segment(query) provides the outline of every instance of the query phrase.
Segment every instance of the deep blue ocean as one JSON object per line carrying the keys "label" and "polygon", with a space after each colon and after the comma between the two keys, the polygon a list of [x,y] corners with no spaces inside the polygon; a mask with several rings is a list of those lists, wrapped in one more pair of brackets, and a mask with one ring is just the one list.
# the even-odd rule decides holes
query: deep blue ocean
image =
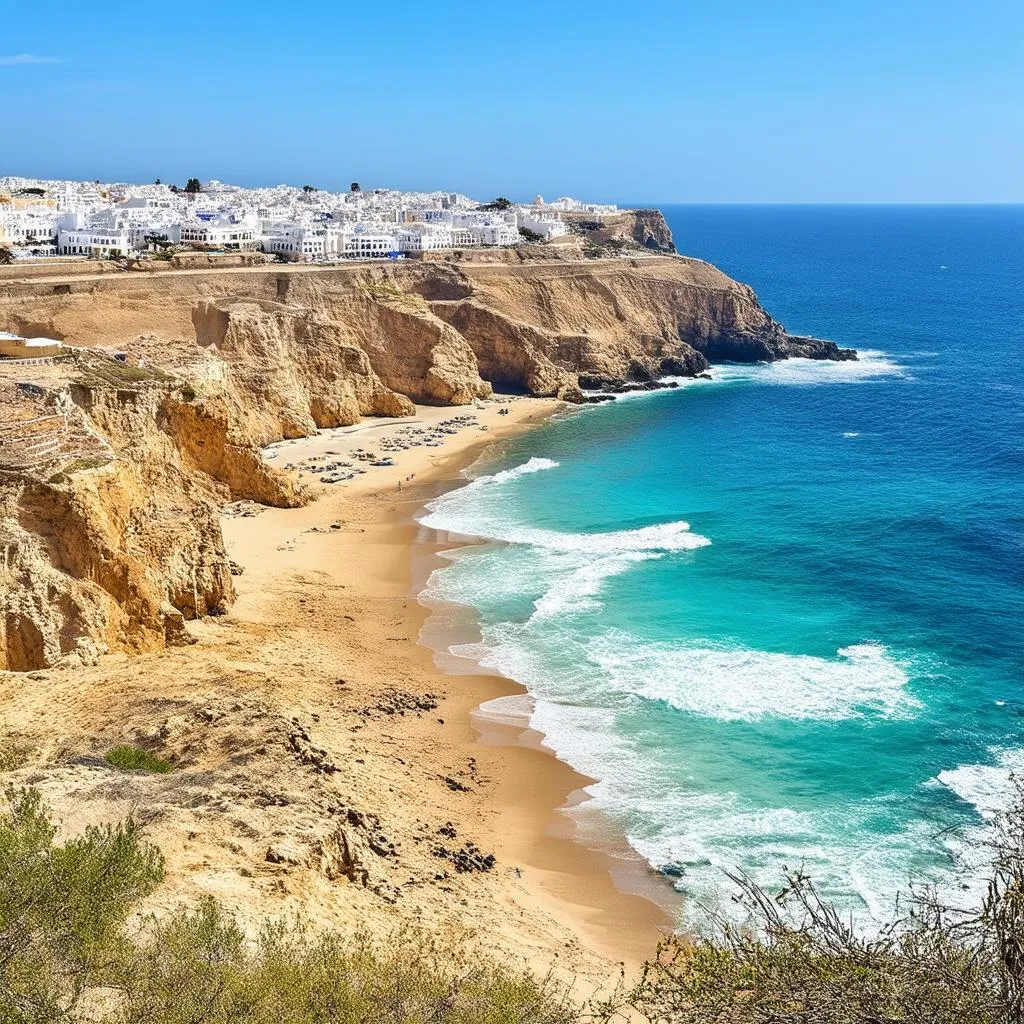
{"label": "deep blue ocean", "polygon": [[577,815],[585,835],[615,827],[652,866],[669,870],[692,916],[730,891],[725,871],[742,870],[769,887],[800,865],[828,896],[863,920],[887,918],[897,893],[927,882],[970,902],[977,894],[986,822],[1009,797],[1009,773],[1024,764],[1024,207],[904,207],[664,206],[680,252],[709,260],[755,289],[763,305],[792,332],[827,338],[862,351],[859,363],[790,362],[712,368],[713,380],[574,411],[492,452],[472,483],[435,501],[425,523],[490,541],[456,550],[430,581],[428,595],[474,608],[483,640],[457,650],[529,686],[531,721],[561,758],[598,780]]}

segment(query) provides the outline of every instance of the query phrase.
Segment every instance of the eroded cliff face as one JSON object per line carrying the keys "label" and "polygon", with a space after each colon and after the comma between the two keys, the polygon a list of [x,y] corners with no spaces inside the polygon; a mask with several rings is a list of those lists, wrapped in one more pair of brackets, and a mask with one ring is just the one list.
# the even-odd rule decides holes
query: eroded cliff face
{"label": "eroded cliff face", "polygon": [[409,398],[385,386],[372,368],[367,352],[356,343],[351,332],[342,324],[310,308],[266,300],[223,298],[199,301],[191,310],[196,344],[223,365],[223,400],[231,405],[230,414],[221,418],[231,429],[230,443],[249,444],[309,435],[319,429],[354,424],[364,415],[402,416],[415,411]]}
{"label": "eroded cliff face", "polygon": [[589,241],[598,245],[621,242],[636,246],[652,252],[671,254],[677,251],[671,231],[660,210],[654,209],[635,210],[626,210],[599,216],[583,213],[564,214],[564,218]]}
{"label": "eroded cliff face", "polygon": [[704,262],[680,257],[660,259],[585,260],[527,266],[464,265],[461,270],[469,285],[465,297],[436,300],[431,305],[435,312],[457,327],[473,347],[484,377],[497,384],[519,387],[533,394],[554,394],[584,378],[638,379],[665,374],[695,375],[707,369],[710,360],[771,361],[799,355],[811,358],[852,358],[856,354],[840,350],[832,343],[790,336],[760,305],[753,291]]}
{"label": "eroded cliff face", "polygon": [[[226,611],[234,593],[218,520],[218,510],[230,489],[206,474],[194,472],[169,429],[168,413],[182,401],[162,381],[118,387],[82,383],[76,378],[59,380],[23,399],[16,418],[7,419],[0,462],[0,669],[24,670],[59,664],[82,664],[109,650],[148,650],[188,641],[182,619]],[[263,500],[287,500],[287,485],[263,491]],[[12,395],[6,394],[3,411],[12,412]]]}
{"label": "eroded cliff face", "polygon": [[[234,596],[217,514],[226,500],[243,498],[288,508],[304,501],[294,477],[262,461],[259,449],[270,442],[354,423],[366,415],[403,416],[414,413],[414,402],[458,406],[489,395],[492,388],[580,400],[580,388],[702,371],[715,359],[853,358],[829,342],[791,337],[759,304],[753,292],[702,261],[673,257],[585,259],[578,242],[531,259],[525,250],[327,269],[265,267],[216,272],[81,275],[14,281],[0,278],[0,328],[49,335],[95,349],[49,366],[0,370],[0,668],[25,669],[91,660],[106,650],[145,650],[189,640],[183,620],[228,609]],[[613,229],[650,248],[671,245],[664,222],[642,210]],[[127,365],[114,360],[111,349],[127,352]]]}

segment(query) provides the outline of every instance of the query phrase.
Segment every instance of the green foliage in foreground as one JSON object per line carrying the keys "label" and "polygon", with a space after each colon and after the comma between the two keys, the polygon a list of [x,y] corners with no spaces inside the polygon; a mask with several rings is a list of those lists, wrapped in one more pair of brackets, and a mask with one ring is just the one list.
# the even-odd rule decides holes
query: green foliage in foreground
{"label": "green foliage in foreground", "polygon": [[996,826],[986,895],[980,908],[972,910],[945,906],[931,893],[918,894],[894,923],[871,937],[860,934],[818,895],[811,881],[801,874],[791,875],[784,890],[773,898],[745,878],[736,877],[753,927],[741,928],[721,921],[713,936],[689,942],[676,938],[664,942],[628,999],[643,1020],[658,1024],[959,1024],[1020,1024],[1024,1019],[1024,791],[1018,783],[1015,804]]}
{"label": "green foliage in foreground", "polygon": [[0,806],[0,1020],[7,1022],[40,1022],[76,1020],[75,1011],[89,990],[106,983],[128,949],[123,927],[134,905],[153,890],[164,874],[161,854],[141,842],[138,825],[128,821],[115,827],[93,828],[63,845],[54,845],[55,831],[35,791],[7,790]]}
{"label": "green foliage in foreground", "polygon": [[763,902],[760,923],[768,931],[757,934],[725,926],[715,939],[686,943],[672,939],[663,943],[629,999],[646,1021],[692,1024],[727,1021],[739,1024],[772,1024],[783,1021],[798,1024],[882,1024],[1008,1024],[1021,1018],[1011,1015],[1000,991],[1001,966],[992,949],[963,935],[935,908],[878,937],[866,940],[850,930],[816,895],[808,882],[798,882],[792,896],[808,913],[801,926],[786,923],[773,901],[751,887],[752,898]]}
{"label": "green foliage in foreground", "polygon": [[130,1001],[112,1020],[133,1024],[188,1024],[195,1021],[242,1022],[249,1024],[328,1022],[399,1024],[434,1021],[440,1024],[567,1024],[578,1019],[573,1007],[550,981],[538,982],[525,973],[509,970],[468,953],[448,941],[429,939],[417,932],[399,934],[384,948],[361,938],[349,939],[335,934],[313,935],[297,925],[268,925],[252,942],[215,903],[206,900],[196,911],[184,911],[153,927],[148,944],[138,947],[128,966]]}
{"label": "green foliage in foreground", "polygon": [[1001,825],[985,904],[975,913],[948,910],[931,899],[919,899],[897,924],[870,939],[857,935],[801,875],[793,876],[784,892],[773,898],[738,877],[752,916],[748,929],[721,922],[713,938],[665,941],[633,990],[619,990],[608,1004],[578,1006],[564,987],[487,958],[455,941],[409,929],[383,944],[359,937],[315,933],[300,923],[265,925],[258,935],[248,935],[212,899],[160,918],[137,916],[138,902],[153,891],[164,873],[159,851],[145,843],[135,822],[93,829],[61,845],[36,792],[8,789],[0,801],[0,1023],[5,1024],[456,1024],[607,1024],[626,1020],[656,1024],[1019,1024],[1024,1018],[1024,812],[1018,806]]}
{"label": "green foliage in foreground", "polygon": [[113,748],[104,755],[104,760],[114,767],[124,770],[139,770],[154,773],[164,774],[172,771],[172,765],[166,761],[141,748],[130,746],[119,746]]}
{"label": "green foliage in foreground", "polygon": [[578,1018],[572,1004],[553,983],[494,963],[449,941],[409,931],[382,945],[334,934],[316,935],[300,925],[266,925],[258,936],[249,938],[212,899],[159,920],[150,916],[130,927],[126,926],[139,901],[154,890],[164,873],[160,853],[143,841],[136,823],[92,829],[61,846],[55,843],[56,834],[36,792],[9,789],[0,802],[0,1021],[4,1024],[229,1024],[569,1024]]}

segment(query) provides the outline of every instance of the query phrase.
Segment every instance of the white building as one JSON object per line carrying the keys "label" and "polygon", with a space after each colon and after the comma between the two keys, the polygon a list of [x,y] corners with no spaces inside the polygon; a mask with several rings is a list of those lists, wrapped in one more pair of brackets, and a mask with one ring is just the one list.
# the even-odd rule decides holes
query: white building
{"label": "white building", "polygon": [[259,235],[258,224],[254,218],[248,218],[244,221],[228,217],[208,219],[204,218],[185,221],[180,224],[180,242],[184,244],[201,245],[227,249],[259,249]]}
{"label": "white building", "polygon": [[31,247],[36,244],[52,244],[56,239],[58,225],[61,215],[58,210],[44,207],[21,209],[0,205],[0,243],[10,246]]}
{"label": "white building", "polygon": [[130,249],[130,240],[127,231],[123,229],[107,229],[87,227],[80,229],[60,229],[58,234],[57,251],[59,255],[81,255],[101,257],[107,257],[113,252],[127,255]]}
{"label": "white building", "polygon": [[430,224],[426,223],[414,223],[398,228],[395,233],[396,249],[405,252],[415,252],[448,249],[453,247],[453,229],[442,222]]}
{"label": "white building", "polygon": [[567,233],[562,213],[583,213],[598,220],[617,208],[563,197],[548,204],[538,195],[532,206],[489,211],[467,196],[448,192],[407,192],[386,188],[335,192],[282,185],[269,188],[242,188],[210,179],[198,193],[188,193],[157,182],[144,184],[53,181],[0,177],[0,242],[20,255],[33,251],[45,252],[54,241],[60,255],[103,255],[113,250],[143,252],[153,247],[153,237],[175,244],[216,249],[262,249],[291,259],[313,261],[347,258],[381,258],[395,251],[415,253],[444,249],[519,245],[521,226],[548,240]]}
{"label": "white building", "polygon": [[358,224],[350,232],[345,234],[344,239],[343,256],[351,258],[385,258],[390,252],[398,251],[398,241],[394,232],[384,229]]}
{"label": "white building", "polygon": [[265,252],[283,256],[302,262],[308,262],[328,256],[328,235],[326,229],[297,225],[280,225],[275,229],[264,233],[261,238],[261,248]]}
{"label": "white building", "polygon": [[517,228],[523,228],[541,236],[546,242],[554,238],[563,236],[569,232],[567,226],[560,218],[558,213],[550,212],[544,208],[532,207],[519,207],[516,211],[516,220]]}
{"label": "white building", "polygon": [[154,246],[154,240],[160,240],[163,244],[172,245],[180,243],[181,228],[180,223],[162,223],[158,221],[126,228],[130,246],[134,250],[142,252]]}
{"label": "white building", "polygon": [[502,221],[497,221],[480,226],[483,246],[510,246],[520,243],[520,238],[516,224]]}

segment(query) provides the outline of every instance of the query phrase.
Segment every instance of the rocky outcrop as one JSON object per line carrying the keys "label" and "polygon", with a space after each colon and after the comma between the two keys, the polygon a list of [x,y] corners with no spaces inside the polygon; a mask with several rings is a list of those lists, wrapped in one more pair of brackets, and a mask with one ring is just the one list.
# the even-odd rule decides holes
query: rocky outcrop
{"label": "rocky outcrop", "polygon": [[855,360],[857,355],[854,349],[843,349],[830,341],[788,335],[780,329],[780,334],[769,334],[729,333],[696,342],[696,346],[711,362],[769,362],[792,358],[803,358],[842,361]]}
{"label": "rocky outcrop", "polygon": [[753,291],[703,261],[678,257],[657,259],[573,261],[524,267],[465,265],[460,270],[473,287],[470,297],[431,304],[435,311],[460,329],[473,347],[485,378],[497,381],[511,372],[506,381],[534,393],[550,394],[579,374],[623,380],[662,374],[693,376],[706,370],[710,361],[772,361],[796,356],[836,359],[856,358],[852,350],[842,350],[830,342],[791,337],[761,306]]}
{"label": "rocky outcrop", "polygon": [[[0,375],[0,668],[25,669],[91,660],[105,650],[142,650],[189,641],[184,620],[228,609],[234,594],[217,515],[224,501],[243,498],[284,508],[303,503],[295,478],[262,460],[259,448],[271,442],[353,423],[365,415],[404,416],[414,412],[413,402],[459,406],[503,389],[585,402],[587,391],[653,388],[661,376],[695,376],[715,360],[855,359],[829,341],[790,336],[760,305],[752,291],[702,261],[676,257],[585,259],[578,238],[563,249],[492,251],[486,260],[460,260],[457,254],[397,264],[322,269],[259,267],[220,272],[0,278],[0,328],[66,339],[72,345],[96,347],[50,367]],[[647,249],[670,247],[671,236],[655,211],[636,211],[598,229]]]}
{"label": "rocky outcrop", "polygon": [[670,253],[677,252],[672,234],[661,212],[654,209],[632,211],[633,221],[631,236],[636,243],[647,249],[659,252]]}
{"label": "rocky outcrop", "polygon": [[191,310],[196,343],[224,364],[224,400],[231,405],[231,415],[222,418],[231,424],[233,435],[229,440],[248,444],[308,435],[319,429],[351,425],[365,415],[402,416],[415,411],[410,399],[385,386],[372,368],[370,358],[343,325],[312,309],[274,301],[227,298],[201,301]]}
{"label": "rocky outcrop", "polygon": [[360,342],[364,347],[374,368],[390,386],[420,403],[434,405],[462,405],[491,394],[491,385],[482,379],[474,352],[463,336],[435,314],[419,295],[411,294],[389,283],[367,287],[365,301],[348,311]]}
{"label": "rocky outcrop", "polygon": [[[193,473],[171,436],[160,426],[169,395],[160,385],[116,390],[72,383],[41,395],[38,412],[70,396],[116,455],[106,460],[67,458],[58,449],[51,458],[15,466],[8,459],[0,473],[0,668],[23,670],[58,664],[82,664],[109,650],[149,650],[188,640],[181,620],[224,611],[234,598],[231,576],[218,522],[218,507],[225,494],[213,479]],[[281,495],[264,491],[264,499]]]}
{"label": "rocky outcrop", "polygon": [[595,215],[582,213],[570,213],[562,215],[573,229],[594,244],[624,243],[653,252],[671,254],[677,252],[671,231],[660,210],[654,209],[619,211],[614,214]]}

